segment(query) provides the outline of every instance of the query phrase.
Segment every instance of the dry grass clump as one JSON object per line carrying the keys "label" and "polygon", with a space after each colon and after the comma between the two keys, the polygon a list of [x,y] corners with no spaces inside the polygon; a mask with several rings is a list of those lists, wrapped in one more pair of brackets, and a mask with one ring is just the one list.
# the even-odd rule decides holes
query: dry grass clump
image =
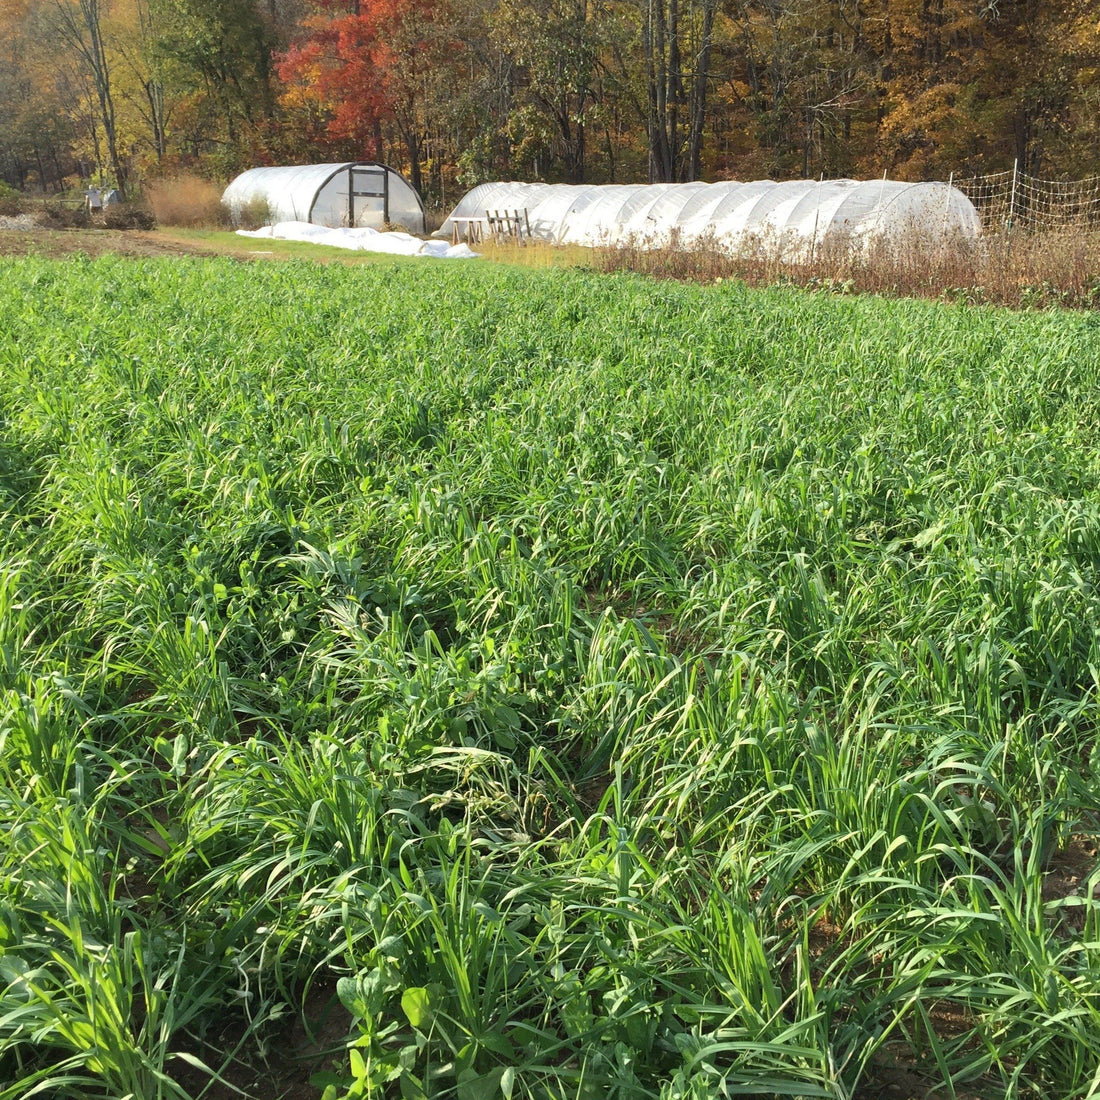
{"label": "dry grass clump", "polygon": [[857,250],[840,245],[820,248],[812,256],[795,258],[758,240],[733,253],[714,244],[688,250],[672,244],[654,249],[635,243],[597,249],[596,266],[603,271],[630,270],[690,282],[709,282],[734,277],[752,285],[786,283],[847,293],[878,293],[896,296],[935,298],[1027,308],[1065,307],[1086,308],[1100,307],[1100,229],[1083,226],[1041,230],[1002,228],[975,241],[959,239],[932,245],[915,235]]}
{"label": "dry grass clump", "polygon": [[189,173],[182,173],[149,182],[145,188],[145,201],[159,225],[197,228],[223,227],[228,223],[221,202],[222,188],[213,182]]}

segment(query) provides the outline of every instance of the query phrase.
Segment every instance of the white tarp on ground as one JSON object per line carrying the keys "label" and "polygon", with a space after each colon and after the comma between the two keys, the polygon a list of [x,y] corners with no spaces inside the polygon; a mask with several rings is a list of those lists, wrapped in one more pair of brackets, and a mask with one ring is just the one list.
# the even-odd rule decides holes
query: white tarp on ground
{"label": "white tarp on ground", "polygon": [[707,243],[730,250],[759,247],[795,260],[824,247],[898,243],[922,245],[974,239],[981,233],[978,211],[961,191],[944,183],[909,183],[886,180],[859,181],[846,179],[825,181],[802,180],[640,185],[548,185],[498,182],[482,184],[465,195],[437,233],[450,238],[456,219],[485,218],[492,212],[526,211],[532,235],[556,243],[593,246],[631,243],[637,247],[692,246]]}
{"label": "white tarp on ground", "polygon": [[261,239],[273,239],[305,242],[352,250],[387,253],[398,255],[461,259],[478,256],[466,244],[452,245],[440,240],[425,241],[406,233],[398,232],[383,232],[367,227],[348,229],[329,228],[304,222],[297,221],[280,223],[253,231],[238,230],[237,235]]}

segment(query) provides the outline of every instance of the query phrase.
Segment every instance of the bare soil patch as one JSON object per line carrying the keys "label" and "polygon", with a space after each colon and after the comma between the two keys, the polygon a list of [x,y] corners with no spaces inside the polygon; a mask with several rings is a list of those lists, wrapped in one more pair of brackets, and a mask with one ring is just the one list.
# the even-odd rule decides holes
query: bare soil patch
{"label": "bare soil patch", "polygon": [[55,258],[81,253],[94,257],[108,253],[114,253],[139,257],[155,257],[177,255],[214,255],[214,252],[170,238],[156,232],[103,229],[53,229],[17,227],[7,228],[0,226],[0,256],[22,256],[33,255]]}
{"label": "bare soil patch", "polygon": [[302,1008],[293,1012],[284,1026],[268,1036],[261,1049],[257,1050],[255,1042],[245,1042],[238,1057],[225,1066],[218,1067],[218,1053],[241,1047],[242,1023],[228,1023],[223,1034],[217,1037],[213,1049],[192,1051],[218,1070],[218,1078],[212,1081],[199,1070],[186,1065],[176,1071],[179,1083],[196,1095],[200,1093],[207,1100],[317,1100],[323,1090],[310,1081],[315,1074],[325,1071],[347,1071],[347,1041],[351,1028],[351,1017],[337,999],[334,982],[324,981],[312,987]]}

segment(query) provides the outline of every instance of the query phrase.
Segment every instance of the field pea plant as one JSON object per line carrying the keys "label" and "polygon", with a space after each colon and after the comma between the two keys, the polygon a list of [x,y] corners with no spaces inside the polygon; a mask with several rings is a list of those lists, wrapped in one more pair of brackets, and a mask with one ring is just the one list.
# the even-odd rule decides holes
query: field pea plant
{"label": "field pea plant", "polygon": [[280,1095],[237,1069],[269,1063],[313,992],[329,990],[343,1025],[312,1096],[531,1100],[885,1095],[1083,1097],[1100,1093],[1100,920],[1095,853],[1100,656],[1100,323],[1094,315],[1003,311],[724,285],[706,288],[579,272],[395,263],[346,267],[109,259],[0,265],[0,1099]]}

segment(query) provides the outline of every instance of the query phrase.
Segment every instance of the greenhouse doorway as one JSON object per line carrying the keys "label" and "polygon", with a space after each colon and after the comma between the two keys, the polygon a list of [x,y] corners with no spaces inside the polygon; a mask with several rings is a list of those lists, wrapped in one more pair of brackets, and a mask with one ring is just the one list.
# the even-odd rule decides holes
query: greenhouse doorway
{"label": "greenhouse doorway", "polygon": [[353,227],[360,225],[360,219],[367,215],[378,211],[380,199],[383,225],[390,225],[390,211],[389,172],[384,166],[366,165],[350,165],[348,169],[348,226]]}

